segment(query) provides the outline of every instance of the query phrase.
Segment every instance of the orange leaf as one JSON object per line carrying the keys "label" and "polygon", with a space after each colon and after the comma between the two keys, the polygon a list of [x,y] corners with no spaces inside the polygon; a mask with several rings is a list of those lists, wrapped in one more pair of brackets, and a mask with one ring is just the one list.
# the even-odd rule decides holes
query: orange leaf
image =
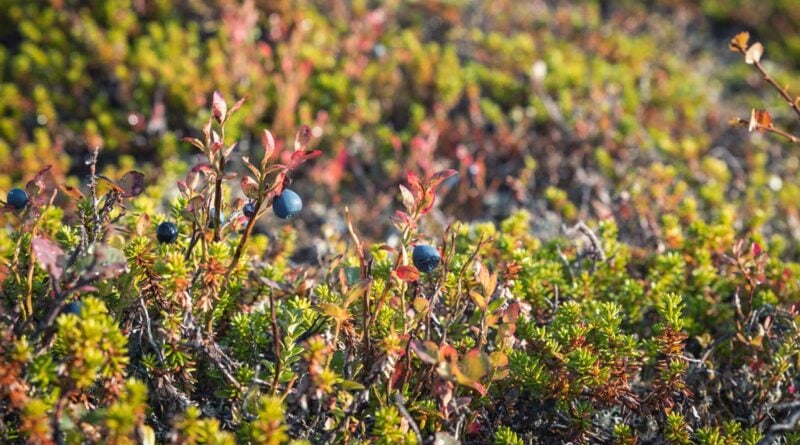
{"label": "orange leaf", "polygon": [[751,113],[749,124],[749,131],[751,132],[756,129],[760,131],[764,131],[765,129],[772,128],[772,121],[771,116],[768,111],[764,110],[759,110],[753,109]]}
{"label": "orange leaf", "polygon": [[404,265],[397,268],[396,272],[398,277],[402,280],[408,282],[413,282],[418,280],[420,275],[419,271],[413,266]]}
{"label": "orange leaf", "polygon": [[741,32],[731,39],[729,44],[729,48],[733,51],[738,52],[745,52],[749,41],[749,36],[750,38],[749,32]]}

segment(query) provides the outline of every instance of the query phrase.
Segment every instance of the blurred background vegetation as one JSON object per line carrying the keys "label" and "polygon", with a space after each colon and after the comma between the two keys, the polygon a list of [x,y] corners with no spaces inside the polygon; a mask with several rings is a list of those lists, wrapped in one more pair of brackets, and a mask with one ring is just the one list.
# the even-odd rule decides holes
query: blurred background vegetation
{"label": "blurred background vegetation", "polygon": [[[539,230],[556,231],[562,221],[616,216],[623,237],[638,245],[658,245],[669,228],[660,216],[667,213],[732,222],[740,232],[763,231],[774,246],[796,250],[800,236],[798,217],[800,158],[786,143],[728,127],[729,117],[749,115],[750,106],[766,106],[784,127],[796,126],[788,109],[751,69],[727,49],[727,42],[737,31],[748,30],[766,45],[765,61],[781,83],[796,79],[800,50],[800,4],[793,1],[593,1],[423,0],[415,1],[159,0],[49,1],[5,0],[0,7],[0,189],[20,184],[46,164],[55,164],[55,172],[75,182],[86,174],[85,159],[91,146],[102,145],[100,165],[107,170],[145,165],[149,183],[173,188],[165,173],[191,158],[193,148],[179,138],[194,134],[206,119],[212,90],[218,89],[229,99],[250,97],[229,128],[229,136],[240,139],[239,151],[253,150],[264,127],[288,141],[300,123],[314,126],[325,154],[297,185],[313,204],[304,223],[316,226],[341,215],[341,203],[349,205],[361,221],[388,221],[397,185],[409,169],[427,175],[440,168],[457,168],[460,178],[447,184],[446,214],[464,218],[503,218],[520,207],[535,211]],[[368,235],[381,236],[389,225],[363,226]]]}

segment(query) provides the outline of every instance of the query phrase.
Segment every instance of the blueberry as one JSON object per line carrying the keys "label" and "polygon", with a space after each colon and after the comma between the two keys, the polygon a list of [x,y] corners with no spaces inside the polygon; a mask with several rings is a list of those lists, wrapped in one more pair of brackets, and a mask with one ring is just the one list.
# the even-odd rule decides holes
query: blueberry
{"label": "blueberry", "polygon": [[28,194],[23,190],[19,188],[14,188],[8,192],[7,199],[7,204],[16,209],[16,210],[20,210],[26,207],[29,201]]}
{"label": "blueberry", "polygon": [[276,197],[273,202],[273,209],[276,216],[282,219],[287,220],[294,218],[302,209],[302,198],[290,189],[284,189],[281,195]]}
{"label": "blueberry", "polygon": [[81,317],[81,313],[84,307],[84,303],[80,301],[73,301],[66,305],[62,310],[62,314],[73,314]]}
{"label": "blueberry", "polygon": [[244,206],[243,210],[243,214],[247,217],[250,218],[254,216],[255,214],[256,208],[255,210],[255,205],[253,202],[249,202]]}
{"label": "blueberry", "polygon": [[415,267],[422,272],[429,273],[438,267],[441,259],[439,252],[433,247],[429,245],[416,245],[413,250],[412,259]]}
{"label": "blueberry", "polygon": [[179,233],[178,228],[174,223],[170,222],[163,222],[158,225],[156,233],[158,241],[162,243],[174,243],[177,239]]}

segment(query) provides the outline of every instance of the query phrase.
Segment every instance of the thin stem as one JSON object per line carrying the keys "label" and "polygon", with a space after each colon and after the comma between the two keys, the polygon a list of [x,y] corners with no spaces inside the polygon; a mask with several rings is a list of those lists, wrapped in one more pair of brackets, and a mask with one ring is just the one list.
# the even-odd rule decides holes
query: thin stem
{"label": "thin stem", "polygon": [[98,211],[97,184],[96,166],[99,153],[99,146],[96,146],[93,150],[89,163],[90,173],[90,180],[89,187],[92,201],[92,214],[93,220],[92,224],[91,241],[93,243],[97,241],[97,234],[99,230],[100,218]]}
{"label": "thin stem", "polygon": [[763,67],[760,61],[754,61],[754,65],[759,71],[762,75],[765,81],[776,89],[782,97],[786,100],[788,104],[795,112],[800,117],[800,108],[786,88],[779,85],[766,71]]}
{"label": "thin stem", "polygon": [[[757,122],[753,122],[754,128],[758,130],[773,133],[785,138],[792,143],[800,143],[800,137],[794,135],[784,130],[778,128],[771,124],[769,126],[763,125]],[[750,121],[741,118],[737,118],[735,123],[742,125],[751,125]]]}
{"label": "thin stem", "polygon": [[253,217],[249,218],[248,222],[245,228],[244,234],[242,235],[226,272],[224,283],[227,284],[232,272],[238,264],[243,253],[247,242],[252,231],[263,202],[263,198],[260,194],[255,204],[255,209]]}
{"label": "thin stem", "polygon": [[219,171],[216,178],[215,185],[215,202],[214,215],[210,215],[213,219],[212,222],[214,229],[214,241],[220,241],[220,236],[221,224],[220,220],[222,203],[222,186],[225,164],[225,159],[224,155],[221,155],[219,163]]}
{"label": "thin stem", "polygon": [[271,391],[272,395],[276,394],[279,383],[281,371],[281,356],[280,335],[275,306],[276,302],[273,290],[271,288],[269,292],[271,325],[272,331],[275,357],[276,357],[274,378]]}
{"label": "thin stem", "polygon": [[28,316],[32,317],[33,315],[32,299],[33,293],[33,278],[35,266],[35,260],[33,250],[33,242],[36,231],[38,219],[36,219],[31,230],[31,236],[29,246],[29,250],[28,267],[26,279],[26,294],[25,305]]}

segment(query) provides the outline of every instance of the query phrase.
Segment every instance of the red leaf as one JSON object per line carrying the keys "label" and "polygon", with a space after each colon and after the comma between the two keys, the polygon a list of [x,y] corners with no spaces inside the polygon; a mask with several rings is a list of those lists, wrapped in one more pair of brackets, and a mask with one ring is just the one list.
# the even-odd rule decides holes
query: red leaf
{"label": "red leaf", "polygon": [[427,190],[426,189],[424,197],[422,201],[426,205],[420,210],[420,214],[424,215],[430,212],[434,205],[435,201],[435,192],[433,188],[431,188]]}
{"label": "red leaf", "polygon": [[421,181],[417,175],[412,171],[407,172],[407,182],[409,183],[409,187],[415,198],[418,201],[422,200],[423,196],[423,185]]}
{"label": "red leaf", "polygon": [[443,170],[436,173],[429,179],[429,187],[434,188],[438,186],[442,182],[448,178],[453,176],[457,174],[457,170],[447,169],[448,170]]}
{"label": "red leaf", "polygon": [[402,380],[405,372],[405,368],[400,360],[395,365],[394,370],[390,378],[389,383],[390,387],[396,387],[398,383]]}
{"label": "red leaf", "polygon": [[408,282],[414,282],[418,280],[420,275],[419,271],[413,266],[403,265],[405,266],[399,266],[396,271],[397,276],[402,280]]}
{"label": "red leaf", "polygon": [[411,224],[412,222],[411,217],[406,213],[402,211],[398,210],[397,210],[394,217],[395,219],[404,224]]}
{"label": "red leaf", "polygon": [[262,170],[265,168],[268,161],[271,158],[275,151],[275,142],[273,136],[270,131],[265,129],[263,134],[262,141],[264,148],[264,152],[263,157],[261,162]]}
{"label": "red leaf", "polygon": [[47,239],[42,237],[36,237],[31,242],[33,255],[41,267],[51,275],[55,280],[59,280],[63,273],[63,267],[61,263],[64,255],[63,251],[58,245]]}
{"label": "red leaf", "polygon": [[486,396],[487,392],[485,388],[481,383],[476,381],[476,382],[471,383],[471,387],[480,393],[481,396]]}
{"label": "red leaf", "polygon": [[761,246],[757,243],[753,242],[751,247],[753,256],[755,257],[759,256],[762,252],[762,250]]}
{"label": "red leaf", "polygon": [[212,101],[212,106],[211,110],[214,118],[217,122],[222,123],[225,118],[227,111],[227,105],[224,99],[219,91],[214,91]]}
{"label": "red leaf", "polygon": [[194,166],[190,171],[193,172],[198,172],[203,173],[208,175],[212,175],[216,173],[215,172],[214,167],[207,163],[202,163]]}
{"label": "red leaf", "polygon": [[315,158],[321,155],[323,153],[319,150],[315,150],[313,151],[296,151],[292,156],[289,163],[288,167],[290,170],[296,168],[300,165],[308,160]]}
{"label": "red leaf", "polygon": [[277,196],[281,194],[285,186],[285,182],[287,173],[285,169],[276,175],[274,182],[275,186],[272,192],[273,196]]}

